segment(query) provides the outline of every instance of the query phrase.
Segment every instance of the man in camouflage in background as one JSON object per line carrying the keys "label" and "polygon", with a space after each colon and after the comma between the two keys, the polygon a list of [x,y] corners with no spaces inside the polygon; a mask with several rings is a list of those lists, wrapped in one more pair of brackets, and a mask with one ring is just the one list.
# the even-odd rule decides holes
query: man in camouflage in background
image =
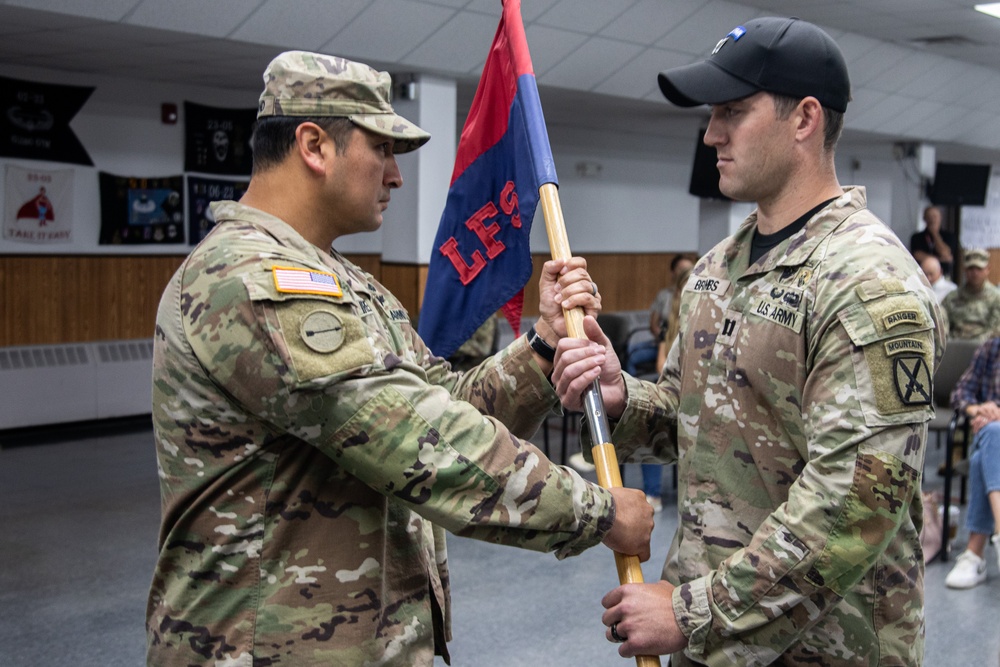
{"label": "man in camouflage in background", "polygon": [[983,340],[1000,334],[1000,291],[989,282],[988,274],[989,253],[983,249],[970,249],[964,252],[963,260],[965,281],[958,289],[949,293],[941,302],[948,320],[949,336],[953,338]]}
{"label": "man in camouflage in background", "polygon": [[618,651],[624,656],[672,652],[671,666],[796,665],[851,667],[921,665],[923,654],[923,562],[918,535],[922,520],[920,485],[935,366],[943,351],[943,331],[935,299],[918,265],[893,233],[866,208],[865,189],[839,185],[833,156],[851,93],[844,57],[832,39],[817,27],[794,19],[758,18],[736,28],[717,43],[706,61],[660,73],[659,84],[668,99],[682,106],[713,104],[705,142],[717,149],[721,191],[733,199],[757,202],[757,208],[739,229],[699,260],[682,294],[680,333],[657,384],[622,375],[596,322],[586,317],[585,328],[594,342],[561,340],[552,379],[566,407],[576,408],[582,388],[600,374],[607,412],[617,425],[611,437],[624,457],[634,452],[678,461],[678,527],[659,583],[620,586],[603,598],[609,640],[625,639]]}
{"label": "man in camouflage in background", "polygon": [[268,67],[253,140],[254,175],[242,201],[212,204],[217,226],[181,265],[162,296],[155,333],[153,413],[162,499],[159,556],[147,607],[148,665],[179,665],[431,665],[435,654],[446,657],[450,629],[449,581],[444,532],[570,557],[600,542],[647,559],[653,512],[638,489],[605,490],[550,462],[524,438],[532,435],[558,399],[547,379],[555,340],[566,332],[559,305],[597,311],[599,304],[582,259],[546,263],[541,280],[540,317],[532,344],[522,337],[466,375],[455,373],[422,344],[397,298],[331,247],[340,236],[379,228],[392,191],[403,182],[393,153],[415,150],[430,135],[394,113],[389,103],[390,75],[343,59],[298,51],[280,54]]}

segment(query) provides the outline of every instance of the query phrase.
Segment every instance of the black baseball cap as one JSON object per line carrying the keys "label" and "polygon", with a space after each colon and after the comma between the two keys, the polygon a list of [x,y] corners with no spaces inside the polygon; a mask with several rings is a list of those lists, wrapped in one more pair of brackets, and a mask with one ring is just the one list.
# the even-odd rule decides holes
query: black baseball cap
{"label": "black baseball cap", "polygon": [[799,98],[813,96],[825,107],[843,113],[850,99],[850,81],[843,54],[830,36],[815,25],[795,18],[760,17],[736,27],[716,44],[710,56],[703,61],[661,72],[658,76],[659,87],[668,100],[681,107],[723,103],[746,97],[761,91]]}

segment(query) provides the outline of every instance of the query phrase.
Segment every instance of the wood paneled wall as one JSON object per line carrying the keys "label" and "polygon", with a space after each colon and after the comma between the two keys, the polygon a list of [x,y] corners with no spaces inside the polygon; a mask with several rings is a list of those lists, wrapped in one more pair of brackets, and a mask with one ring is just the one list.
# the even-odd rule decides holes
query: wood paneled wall
{"label": "wood paneled wall", "polygon": [[[152,337],[157,306],[164,287],[183,259],[181,255],[50,256],[18,255],[0,257],[0,347],[143,338]],[[601,291],[605,311],[647,309],[659,289],[665,286],[672,253],[649,253],[645,254],[588,254],[588,266]],[[379,254],[350,255],[351,260],[373,275],[389,288],[412,314],[418,314],[426,286],[427,266],[382,263]],[[534,272],[525,289],[525,315],[537,315],[538,283],[541,265],[549,256],[537,253],[533,258]],[[992,265],[1000,268],[1000,258]]]}
{"label": "wood paneled wall", "polygon": [[[586,254],[589,273],[597,284],[602,297],[602,307],[604,311],[648,310],[659,290],[669,286],[670,263],[676,253],[611,253],[607,254]],[[542,264],[549,259],[549,255],[533,254],[534,271],[525,289],[524,315],[538,315],[538,282],[540,278]],[[693,259],[696,253],[685,253]]]}
{"label": "wood paneled wall", "polygon": [[[143,338],[151,338],[160,296],[166,284],[183,259],[181,255],[101,256],[52,256],[19,255],[0,257],[0,347]],[[646,310],[658,291],[666,286],[672,253],[609,254],[587,254],[588,267],[602,293],[604,311]],[[357,254],[348,257],[382,282],[399,298],[411,314],[417,315],[424,296],[427,274],[427,266],[383,263],[379,254]],[[525,289],[525,315],[538,315],[538,283],[541,267],[549,255],[535,254],[533,258],[534,272]],[[989,278],[995,284],[1000,283],[1000,249],[992,249]]]}
{"label": "wood paneled wall", "polygon": [[34,345],[118,339],[150,338],[153,334],[156,312],[161,294],[170,277],[183,260],[182,256],[20,256],[0,256],[0,346]]}

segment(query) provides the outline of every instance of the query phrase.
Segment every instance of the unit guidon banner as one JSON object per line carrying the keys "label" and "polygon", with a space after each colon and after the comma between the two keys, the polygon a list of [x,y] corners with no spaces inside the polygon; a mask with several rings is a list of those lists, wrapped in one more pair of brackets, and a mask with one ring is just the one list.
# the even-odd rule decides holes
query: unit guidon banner
{"label": "unit guidon banner", "polygon": [[256,109],[238,109],[218,108],[185,102],[185,170],[213,174],[250,175],[252,167],[252,157],[250,147],[250,140],[256,116]]}
{"label": "unit guidon banner", "polygon": [[78,164],[90,166],[94,163],[70,126],[70,122],[92,93],[95,88],[32,82],[0,76],[0,156]]}
{"label": "unit guidon banner", "polygon": [[72,169],[53,171],[29,169],[6,165],[3,237],[6,241],[43,244],[71,242],[73,225],[73,187],[74,173]]}
{"label": "unit guidon banner", "polygon": [[101,209],[101,223],[100,244],[155,244],[184,243],[184,212],[183,177],[179,175],[159,178],[125,177],[102,172],[99,174]]}
{"label": "unit guidon banner", "polygon": [[187,176],[187,183],[189,234],[188,239],[190,244],[194,245],[202,241],[216,223],[211,214],[209,206],[212,202],[224,200],[239,200],[246,191],[249,185],[249,181]]}

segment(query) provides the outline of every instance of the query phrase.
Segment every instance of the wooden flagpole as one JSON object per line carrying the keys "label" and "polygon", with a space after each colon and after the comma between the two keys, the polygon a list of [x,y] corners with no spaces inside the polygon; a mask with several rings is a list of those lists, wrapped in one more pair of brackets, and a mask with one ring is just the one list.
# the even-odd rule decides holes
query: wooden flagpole
{"label": "wooden flagpole", "polygon": [[[623,487],[616,451],[610,439],[610,431],[601,396],[599,380],[595,380],[584,394],[585,413],[591,428],[594,445],[592,451],[599,484],[605,488]],[[554,183],[544,183],[539,189],[541,202],[552,258],[566,260],[572,258],[557,188]],[[620,583],[643,583],[643,578],[638,557],[614,552]],[[564,312],[568,335],[574,338],[586,338],[583,326],[584,311],[580,308]],[[660,659],[656,656],[636,656],[637,667],[660,667]]]}

